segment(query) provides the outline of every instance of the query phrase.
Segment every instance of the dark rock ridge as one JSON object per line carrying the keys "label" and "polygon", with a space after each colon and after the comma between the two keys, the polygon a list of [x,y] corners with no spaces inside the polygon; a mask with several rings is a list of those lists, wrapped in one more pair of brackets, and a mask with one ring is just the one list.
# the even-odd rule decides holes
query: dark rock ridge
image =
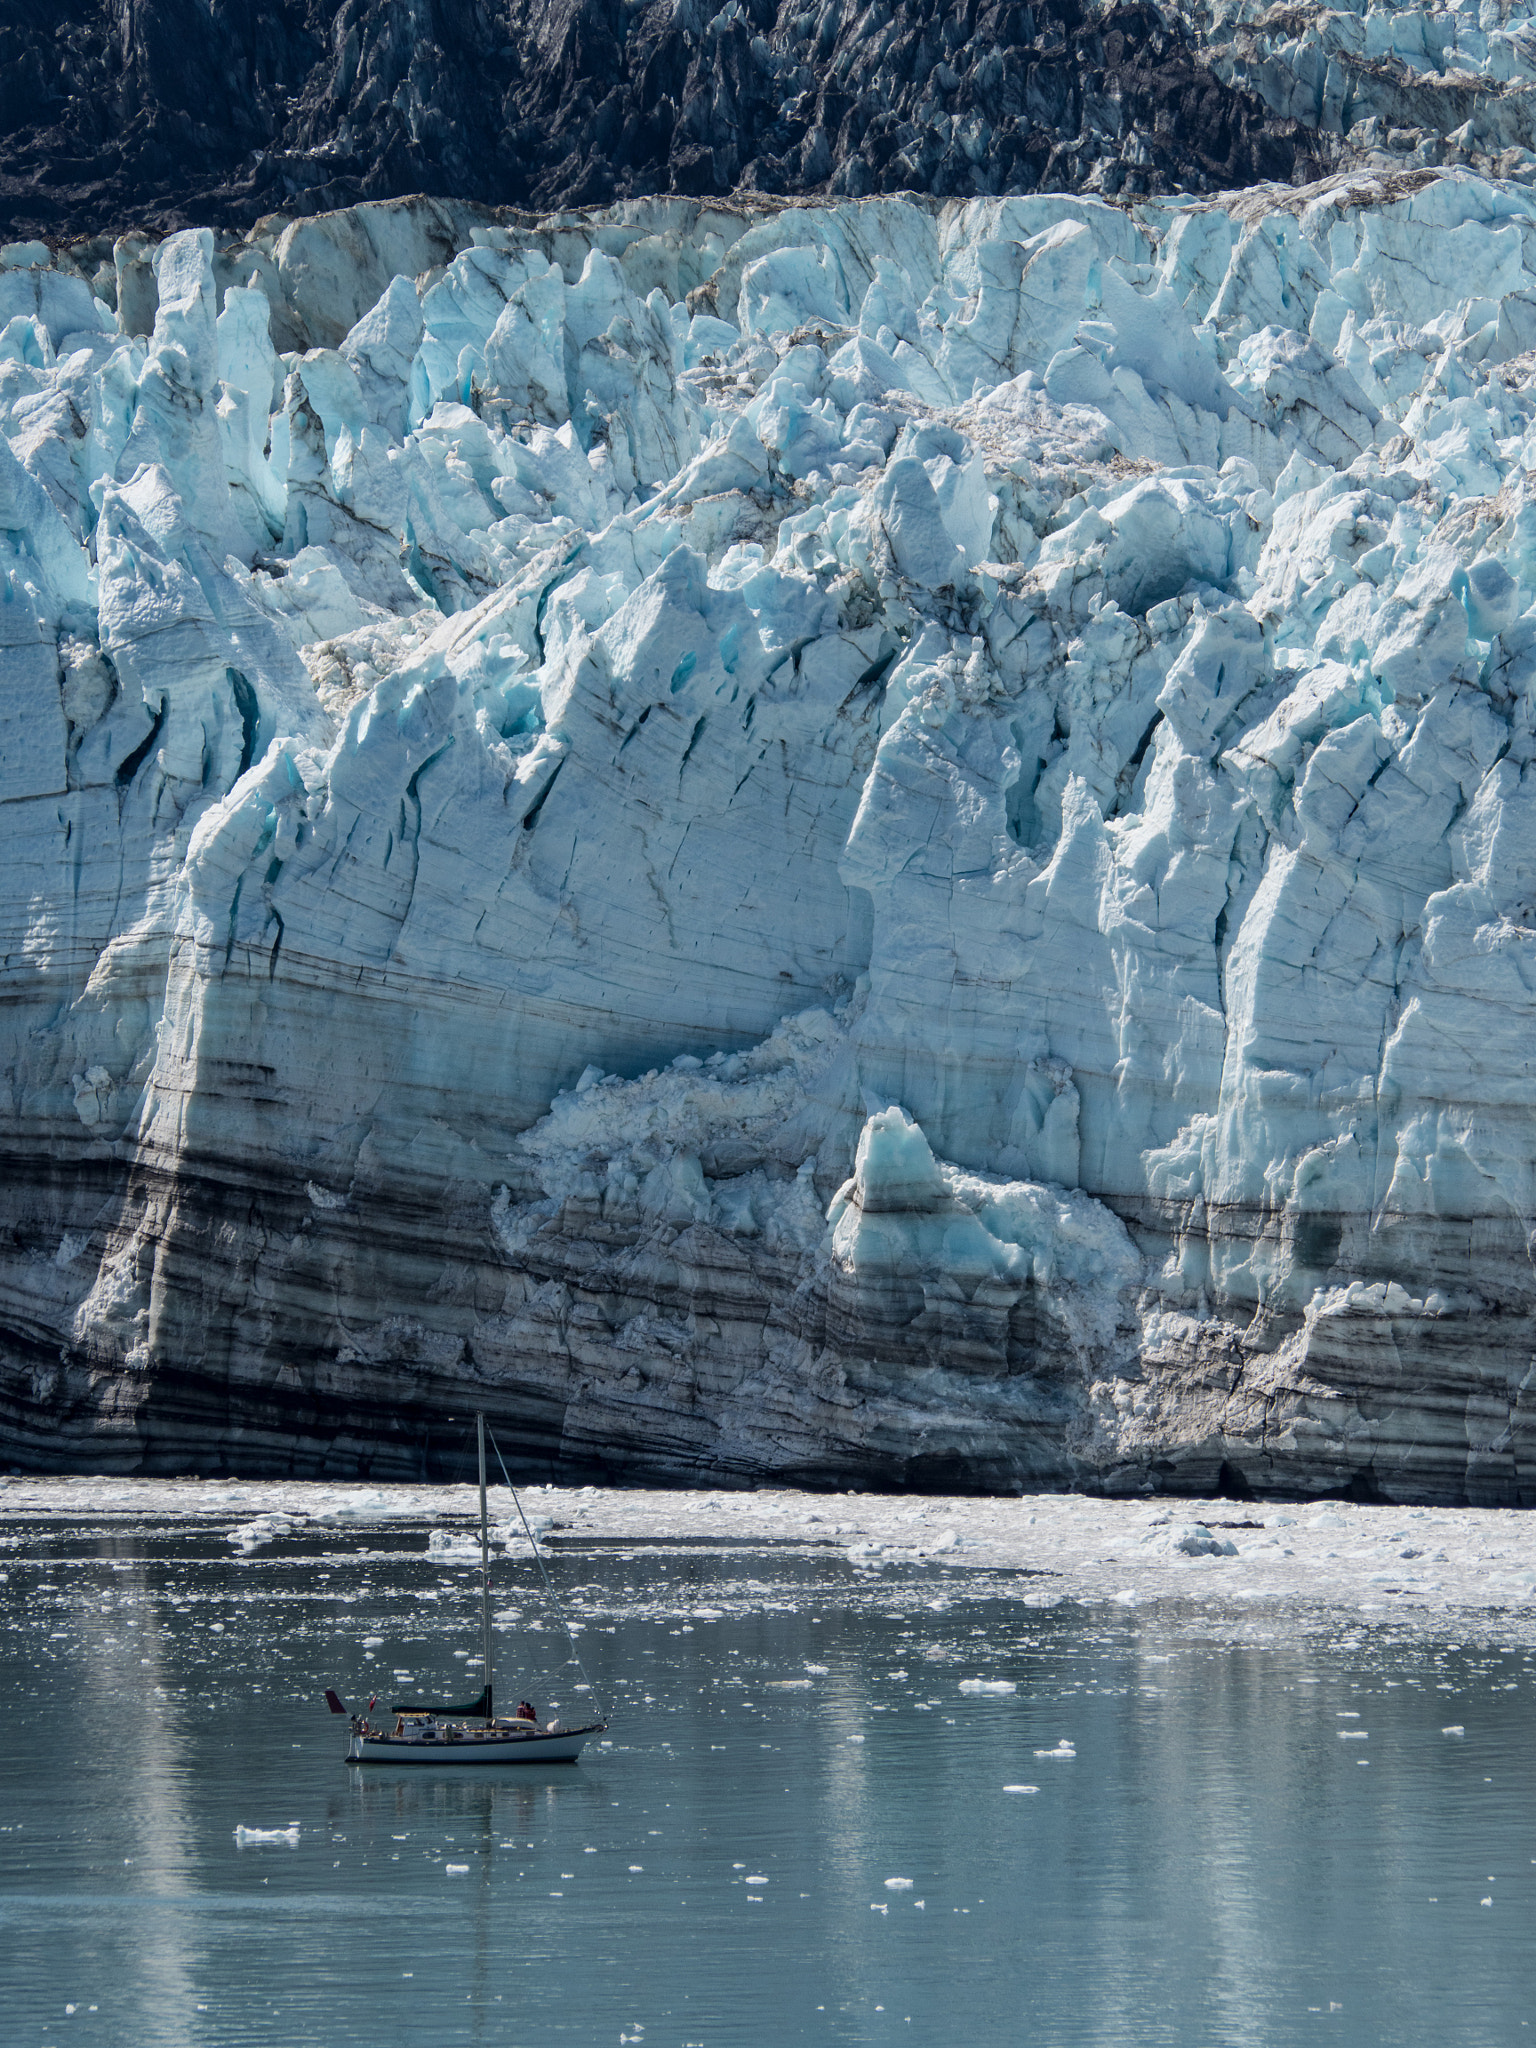
{"label": "dark rock ridge", "polygon": [[1072,0],[802,4],[797,0],[653,0],[636,8],[607,0],[286,0],[257,8],[184,0],[19,0],[0,29],[0,230],[65,238],[136,225],[162,230],[197,222],[238,228],[271,211],[303,211],[416,192],[506,206],[596,204],[647,192],[862,195],[908,189],[954,197],[1037,190],[1204,191],[1315,174],[1337,151],[1305,111],[1276,113],[1244,75],[1254,58],[1211,49],[1197,26],[1146,4],[1093,8]]}

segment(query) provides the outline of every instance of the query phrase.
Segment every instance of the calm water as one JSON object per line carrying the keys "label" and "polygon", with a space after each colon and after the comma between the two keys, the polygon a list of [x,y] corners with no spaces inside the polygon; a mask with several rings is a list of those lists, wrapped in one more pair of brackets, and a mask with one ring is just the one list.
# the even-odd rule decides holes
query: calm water
{"label": "calm water", "polygon": [[[1042,1581],[929,1568],[860,1576],[841,1557],[691,1545],[567,1549],[555,1566],[583,1622],[582,1655],[615,1714],[610,1742],[572,1768],[445,1777],[351,1770],[318,1694],[480,1682],[452,1650],[474,1645],[471,1569],[425,1555],[421,1529],[310,1536],[234,1560],[216,1531],[49,1529],[0,1526],[0,2038],[7,2047],[276,2043],[456,2044],[837,2042],[1203,2044],[1530,2042],[1536,2011],[1536,1816],[1529,1633],[1436,1640],[1311,1612],[1217,1616],[1190,1608],[1026,1607]],[[502,1696],[582,1709],[552,1628],[533,1628],[527,1564],[505,1573]],[[238,1847],[233,1830],[294,1824],[298,1842]],[[1009,1695],[961,1692],[974,1679],[1017,1683]],[[1067,1737],[1075,1757],[1039,1757]]]}

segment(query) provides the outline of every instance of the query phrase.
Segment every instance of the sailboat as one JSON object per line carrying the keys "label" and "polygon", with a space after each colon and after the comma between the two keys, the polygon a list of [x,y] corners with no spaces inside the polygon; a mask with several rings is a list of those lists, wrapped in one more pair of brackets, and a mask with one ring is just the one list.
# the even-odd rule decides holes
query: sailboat
{"label": "sailboat", "polygon": [[[409,1702],[391,1707],[395,1726],[375,1726],[369,1718],[376,1701],[363,1713],[350,1715],[350,1739],[346,1757],[347,1763],[433,1766],[575,1763],[586,1740],[607,1728],[602,1718],[570,1728],[553,1719],[541,1725],[524,1708],[511,1718],[494,1714],[485,1417],[477,1414],[477,1430],[482,1582],[482,1635],[484,1687],[478,1699],[459,1706]],[[332,1688],[324,1694],[332,1713],[349,1714],[346,1704]]]}

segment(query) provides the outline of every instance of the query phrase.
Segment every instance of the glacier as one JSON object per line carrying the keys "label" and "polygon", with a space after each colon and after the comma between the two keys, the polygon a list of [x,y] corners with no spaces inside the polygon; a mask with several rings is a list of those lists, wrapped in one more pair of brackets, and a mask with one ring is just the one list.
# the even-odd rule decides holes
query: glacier
{"label": "glacier", "polygon": [[5,842],[0,1430],[17,1466],[414,1478],[483,1406],[528,1472],[710,1483],[1331,1493],[1469,1505],[1536,1503],[1536,801],[1536,199],[1519,183],[1426,163],[1200,199],[885,198],[791,205],[656,199],[535,218],[415,200],[100,250],[0,249],[0,808]]}

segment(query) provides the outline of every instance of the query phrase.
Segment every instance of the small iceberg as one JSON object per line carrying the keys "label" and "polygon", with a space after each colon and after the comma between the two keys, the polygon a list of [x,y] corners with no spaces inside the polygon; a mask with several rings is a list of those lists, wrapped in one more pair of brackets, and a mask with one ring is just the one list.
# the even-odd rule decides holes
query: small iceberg
{"label": "small iceberg", "polygon": [[1237,1547],[1232,1541],[1215,1535],[1210,1528],[1200,1524],[1189,1524],[1174,1529],[1168,1540],[1170,1550],[1175,1553],[1190,1556],[1237,1556]]}
{"label": "small iceberg", "polygon": [[297,1847],[300,1837],[300,1824],[295,1821],[284,1828],[272,1829],[251,1828],[239,1823],[233,1831],[237,1847],[283,1844],[290,1847]]}
{"label": "small iceberg", "polygon": [[384,1521],[394,1518],[399,1512],[398,1505],[382,1492],[375,1490],[347,1494],[332,1498],[313,1517],[315,1524],[325,1527]]}
{"label": "small iceberg", "polygon": [[271,1542],[274,1538],[291,1534],[296,1522],[303,1523],[304,1516],[294,1518],[278,1513],[268,1513],[238,1526],[229,1533],[226,1540],[233,1546],[248,1553]]}
{"label": "small iceberg", "polygon": [[962,1694],[975,1695],[1009,1695],[1017,1692],[1017,1683],[1009,1680],[987,1680],[976,1678],[959,1681],[959,1690]]}

